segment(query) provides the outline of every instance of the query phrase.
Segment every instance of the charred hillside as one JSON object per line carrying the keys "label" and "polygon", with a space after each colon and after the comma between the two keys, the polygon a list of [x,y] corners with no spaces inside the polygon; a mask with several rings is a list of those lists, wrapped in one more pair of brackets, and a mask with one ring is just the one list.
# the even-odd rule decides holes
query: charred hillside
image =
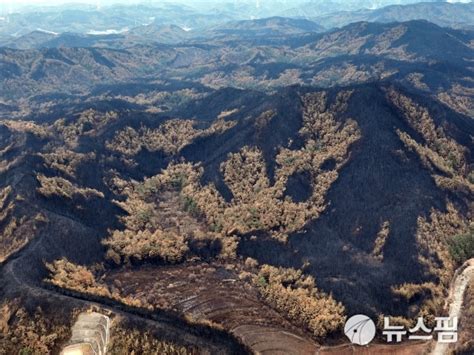
{"label": "charred hillside", "polygon": [[[266,314],[280,330],[297,334],[305,339],[320,339],[337,332],[345,317],[357,312],[413,319],[419,314],[439,314],[450,279],[458,262],[449,252],[458,235],[468,233],[472,210],[472,119],[425,95],[394,85],[381,83],[329,89],[289,87],[271,94],[246,90],[228,89],[190,94],[167,112],[151,112],[144,107],[111,111],[97,101],[94,109],[71,106],[65,119],[30,121],[1,121],[2,182],[0,200],[2,206],[2,272],[3,298],[31,297],[28,287],[69,293],[147,312],[178,312],[177,317],[197,317],[246,344],[245,329],[225,328],[244,322],[268,331],[263,320],[245,312],[236,320],[242,289],[252,296],[251,307],[265,307]],[[218,307],[220,300],[228,297],[238,303],[225,307],[229,313],[195,313],[180,308],[177,295],[204,289],[194,274],[204,273],[203,280],[219,289],[209,307]],[[186,288],[159,299],[151,296],[158,289],[124,288],[130,277],[143,281],[142,286],[153,285],[154,269],[165,279],[187,278]],[[307,323],[304,312],[290,309],[299,302],[305,303],[316,321]],[[14,290],[19,279],[28,286],[20,292]],[[219,288],[231,278],[238,286]],[[210,333],[218,342],[228,342],[217,333]],[[203,290],[199,297],[211,297]]]}

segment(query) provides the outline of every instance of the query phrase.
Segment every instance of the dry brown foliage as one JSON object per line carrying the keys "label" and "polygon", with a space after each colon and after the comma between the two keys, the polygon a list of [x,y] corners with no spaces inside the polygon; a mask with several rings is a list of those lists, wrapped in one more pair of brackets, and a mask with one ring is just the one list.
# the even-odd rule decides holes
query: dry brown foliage
{"label": "dry brown foliage", "polygon": [[383,261],[384,256],[383,254],[383,250],[387,239],[390,233],[390,225],[389,221],[386,221],[382,223],[382,224],[375,240],[373,249],[372,254],[378,261]]}
{"label": "dry brown foliage", "polygon": [[0,354],[52,354],[54,349],[64,342],[68,335],[68,326],[61,324],[57,324],[49,321],[49,316],[39,306],[33,314],[29,314],[24,308],[20,307],[16,301],[11,302],[6,302],[0,305]]}
{"label": "dry brown foliage", "polygon": [[138,131],[130,127],[118,132],[112,141],[107,142],[106,146],[109,150],[129,156],[136,155],[144,148],[151,152],[162,151],[168,154],[176,154],[183,148],[199,137],[202,137],[221,133],[235,126],[236,121],[225,121],[223,116],[215,121],[208,129],[195,129],[196,121],[191,120],[177,119],[169,120],[163,123],[156,129],[152,129],[143,127]]}
{"label": "dry brown foliage", "polygon": [[65,119],[56,120],[53,127],[57,133],[59,133],[69,149],[77,146],[79,138],[82,136],[94,136],[100,133],[110,123],[118,119],[118,114],[115,112],[108,112],[104,114],[100,112],[91,109],[85,111],[80,114],[79,118],[75,120],[71,123],[67,124]]}
{"label": "dry brown foliage", "polygon": [[423,90],[429,90],[429,87],[423,82],[424,76],[424,74],[414,72],[407,75],[407,79],[412,85],[418,89]]}
{"label": "dry brown foliage", "polygon": [[331,296],[319,291],[316,287],[314,279],[310,276],[304,276],[300,270],[280,268],[267,265],[263,265],[260,269],[259,273],[254,278],[254,283],[258,288],[261,295],[271,306],[284,313],[291,320],[299,325],[308,328],[316,337],[323,337],[332,332],[339,331],[344,324],[346,318],[344,314],[345,310],[342,304],[336,302]]}
{"label": "dry brown foliage", "polygon": [[[116,189],[128,198],[118,204],[129,214],[123,219],[126,231],[115,231],[105,244],[109,249],[108,257],[118,262],[126,261],[133,256],[136,260],[159,257],[169,262],[177,262],[182,260],[187,251],[186,241],[219,239],[222,247],[221,258],[235,258],[238,242],[237,236],[259,230],[267,231],[278,240],[285,241],[288,234],[301,229],[310,220],[316,218],[325,207],[325,194],[338,176],[338,171],[347,162],[349,146],[361,136],[355,121],[337,122],[337,116],[345,111],[351,92],[342,92],[336,99],[334,103],[328,106],[325,92],[305,96],[304,124],[300,132],[307,144],[300,150],[282,149],[277,158],[276,182],[271,186],[261,150],[253,147],[245,147],[237,153],[232,153],[220,167],[225,181],[234,196],[228,204],[212,184],[203,186],[200,181],[203,173],[202,167],[188,163],[172,163],[159,174],[140,183],[131,183],[115,178]],[[177,120],[163,125],[161,130],[155,132],[155,142],[172,142],[176,152],[191,139],[192,134],[188,136],[175,132],[192,132],[192,121]],[[289,197],[284,197],[287,182],[291,174],[308,170],[312,176],[313,194],[307,202],[296,203]],[[131,140],[126,140],[130,152],[138,152],[138,145],[128,143],[135,142],[140,135],[134,133]],[[321,166],[329,159],[336,161],[332,171],[322,171]],[[268,111],[262,120],[268,121],[274,114]]]}
{"label": "dry brown foliage", "polygon": [[2,120],[0,124],[5,125],[11,132],[27,133],[31,134],[41,139],[51,138],[52,136],[51,132],[45,126],[37,124],[37,123],[29,121],[11,120]]}
{"label": "dry brown foliage", "polygon": [[[213,185],[203,186],[190,183],[183,189],[196,203],[205,216],[208,223],[213,229],[224,234],[244,234],[259,230],[270,231],[275,238],[284,241],[288,234],[301,229],[310,220],[318,217],[325,208],[325,196],[332,183],[338,178],[338,172],[347,161],[349,146],[361,137],[356,123],[350,120],[344,123],[337,121],[336,116],[345,111],[351,92],[343,92],[337,98],[335,103],[327,107],[327,93],[318,93],[309,95],[304,98],[305,104],[304,123],[300,133],[304,138],[306,143],[304,148],[300,150],[281,149],[277,157],[276,180],[274,186],[270,185],[262,153],[257,148],[245,147],[239,152],[230,154],[228,160],[222,164],[221,169],[226,183],[233,194],[233,200],[227,204]],[[306,171],[311,172],[313,192],[311,197],[307,202],[296,203],[284,195],[288,178],[295,173]],[[336,162],[334,170],[324,172],[321,167],[329,158]]]}
{"label": "dry brown foliage", "polygon": [[137,261],[147,259],[160,258],[166,262],[175,263],[183,260],[188,251],[188,239],[197,238],[204,234],[204,229],[193,211],[188,210],[193,206],[180,193],[186,179],[191,179],[198,176],[191,164],[177,166],[172,164],[163,173],[148,179],[141,183],[128,183],[117,178],[114,182],[118,190],[127,197],[125,202],[115,202],[128,213],[123,219],[126,229],[122,231],[114,231],[108,239],[104,241],[104,245],[109,249],[107,257],[117,263],[127,262],[132,258]]}
{"label": "dry brown foliage", "polygon": [[[411,303],[411,312],[415,315],[412,317],[421,316],[431,325],[435,325],[435,318],[442,312],[450,282],[455,270],[455,263],[450,253],[449,246],[449,241],[456,236],[469,230],[469,222],[455,207],[452,203],[448,202],[446,213],[433,209],[429,217],[419,217],[416,238],[419,249],[418,253],[418,258],[420,263],[424,268],[427,277],[436,280],[419,284],[403,284],[392,287],[392,293],[404,298]],[[424,300],[420,303],[416,302],[412,303],[412,299],[417,295],[422,295]]]}
{"label": "dry brown foliage", "polygon": [[5,221],[10,214],[10,213],[14,208],[15,206],[13,201],[11,200],[13,199],[12,195],[12,189],[9,185],[5,188],[0,190],[0,223],[6,222]]}
{"label": "dry brown foliage", "polygon": [[143,307],[143,304],[138,300],[128,297],[123,297],[120,293],[112,292],[109,288],[101,279],[102,269],[103,269],[101,265],[94,265],[95,271],[84,266],[78,265],[68,261],[68,260],[64,258],[55,261],[51,263],[44,264],[50,273],[50,278],[44,281],[60,288],[82,293],[82,294],[109,298],[125,304],[136,307]]}
{"label": "dry brown foliage", "polygon": [[429,274],[434,275],[438,278],[443,286],[448,287],[451,278],[454,272],[455,264],[450,254],[448,242],[451,238],[469,231],[469,221],[456,208],[453,203],[448,202],[446,212],[444,212],[433,209],[430,214],[429,218],[421,217],[418,218],[418,225],[416,237],[420,250],[419,260],[421,264],[425,266]]}
{"label": "dry brown foliage", "polygon": [[454,110],[469,117],[474,117],[474,89],[469,87],[458,84],[454,84],[448,91],[442,92],[437,95],[437,98],[442,102]]}
{"label": "dry brown foliage", "polygon": [[41,185],[38,189],[38,192],[46,197],[58,196],[72,200],[76,196],[81,196],[87,199],[94,198],[104,198],[104,194],[101,192],[94,189],[88,188],[81,188],[76,186],[69,181],[63,178],[57,177],[47,177],[41,174],[37,174],[37,178]]}
{"label": "dry brown foliage", "polygon": [[134,96],[129,96],[121,94],[117,94],[109,93],[99,96],[99,99],[109,100],[112,99],[117,99],[144,106],[148,106],[147,112],[160,112],[167,111],[171,108],[169,106],[173,107],[177,106],[181,103],[201,98],[205,95],[194,89],[181,89],[183,90],[171,91],[159,91],[155,90],[148,92],[142,92]]}
{"label": "dry brown foliage", "polygon": [[[127,261],[131,256],[136,260],[158,257],[170,263],[182,261],[188,250],[188,241],[209,241],[221,239],[221,258],[236,258],[237,238],[227,234],[224,239],[220,234],[210,229],[202,219],[202,212],[193,196],[194,192],[198,191],[200,177],[203,170],[197,166],[187,163],[171,164],[159,174],[140,183],[129,183],[116,177],[113,182],[117,185],[116,189],[128,198],[123,202],[116,203],[128,213],[123,219],[126,229],[125,231],[115,231],[109,239],[103,243],[109,248],[109,258],[119,262]],[[121,257],[126,257],[122,261]]]}
{"label": "dry brown foliage", "polygon": [[69,177],[75,177],[76,172],[81,163],[95,159],[95,153],[90,153],[86,154],[74,152],[63,147],[54,149],[54,151],[46,153],[40,153],[39,155],[44,159],[45,165],[51,169],[61,172],[65,174]]}
{"label": "dry brown foliage", "polygon": [[407,148],[416,152],[419,156],[424,166],[430,170],[436,183],[440,188],[468,195],[474,194],[474,186],[469,178],[472,171],[466,159],[467,149],[459,144],[453,139],[449,138],[442,127],[437,128],[427,109],[417,104],[407,97],[399,93],[393,89],[388,90],[388,97],[391,101],[404,115],[411,127],[420,134],[423,139],[424,143],[419,143],[407,133],[399,130],[397,132],[400,138]]}
{"label": "dry brown foliage", "polygon": [[11,255],[25,246],[28,242],[34,238],[39,229],[47,222],[47,218],[39,212],[37,215],[31,214],[26,215],[24,212],[20,212],[17,201],[22,197],[15,196],[11,187],[6,187],[0,191],[0,263],[5,261]]}
{"label": "dry brown foliage", "polygon": [[118,355],[125,354],[175,355],[183,355],[198,354],[197,350],[189,348],[158,339],[157,337],[150,333],[134,328],[125,327],[120,324],[113,327],[108,352]]}
{"label": "dry brown foliage", "polygon": [[423,293],[436,291],[437,286],[431,282],[419,284],[405,283],[401,285],[397,286],[391,286],[391,290],[394,295],[397,295],[402,297],[409,301],[415,296]]}
{"label": "dry brown foliage", "polygon": [[117,133],[113,140],[111,142],[107,142],[106,146],[109,150],[121,153],[125,155],[132,156],[140,152],[142,148],[142,138],[136,130],[131,127],[126,127],[125,129]]}
{"label": "dry brown foliage", "polygon": [[153,233],[147,230],[137,232],[128,230],[122,231],[115,231],[110,238],[104,241],[104,245],[109,248],[107,257],[118,264],[122,263],[121,257],[124,257],[126,264],[131,257],[139,261],[145,259],[154,259],[159,258],[169,263],[176,263],[182,261],[189,249],[184,237],[168,230],[168,233],[158,229]]}
{"label": "dry brown foliage", "polygon": [[[428,110],[392,88],[387,93],[388,97],[404,116],[411,128],[419,134],[422,141],[418,142],[406,132],[398,131],[398,135],[407,148],[417,153],[423,165],[430,170],[433,178],[438,187],[454,193],[466,201],[469,209],[471,208],[469,199],[474,192],[474,186],[472,182],[472,171],[467,158],[467,149],[448,136],[442,127],[437,127]],[[430,320],[442,310],[445,295],[456,266],[450,251],[450,242],[455,236],[465,233],[469,230],[470,211],[465,215],[449,199],[446,204],[446,212],[433,209],[428,217],[422,216],[418,218],[416,238],[419,249],[419,261],[424,267],[427,276],[433,278],[438,281],[419,285],[402,285],[400,289],[395,289],[394,293],[410,298],[415,294],[429,290],[430,294],[419,308],[419,314]]]}
{"label": "dry brown foliage", "polygon": [[66,259],[62,259],[49,263],[45,264],[51,275],[51,277],[48,282],[58,287],[73,290],[84,293],[94,294],[99,296],[110,297],[111,294],[106,285],[99,284],[94,273],[85,267],[70,262]]}

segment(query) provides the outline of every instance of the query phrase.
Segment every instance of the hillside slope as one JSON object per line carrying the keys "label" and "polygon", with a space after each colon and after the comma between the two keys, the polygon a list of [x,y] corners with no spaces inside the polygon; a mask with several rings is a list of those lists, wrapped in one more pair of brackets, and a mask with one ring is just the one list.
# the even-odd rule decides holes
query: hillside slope
{"label": "hillside slope", "polygon": [[[387,314],[407,322],[420,314],[437,315],[442,307],[456,263],[449,250],[457,235],[468,232],[472,209],[472,119],[428,98],[391,85],[370,84],[327,90],[293,87],[269,94],[233,89],[219,90],[176,106],[171,114],[140,111],[83,110],[80,106],[66,119],[34,123],[2,121],[2,157],[4,161],[2,191],[15,206],[8,218],[23,218],[22,225],[37,222],[30,238],[19,229],[12,229],[11,238],[20,246],[14,250],[1,249],[5,264],[0,280],[7,285],[19,278],[36,287],[53,287],[60,292],[73,292],[86,299],[98,299],[155,312],[176,312],[177,294],[198,291],[207,306],[178,306],[180,316],[230,332],[248,347],[245,329],[227,329],[240,316],[250,326],[261,327],[266,324],[256,313],[235,313],[258,300],[272,309],[272,326],[306,339],[301,347],[339,332],[345,316],[362,312],[375,318]],[[167,293],[152,286],[156,270],[170,280],[201,272],[207,277],[189,277],[186,288]],[[14,288],[2,288],[2,298],[13,299],[19,295]],[[20,136],[26,137],[17,149],[10,144]],[[307,302],[309,307],[299,313],[291,309]],[[204,293],[211,282],[220,293]],[[313,322],[306,322],[306,312],[315,312]],[[127,286],[129,277],[138,280],[134,287]],[[239,287],[225,287],[225,282],[238,282]],[[38,301],[26,292],[22,295],[34,303]],[[19,211],[26,198],[30,208]],[[22,244],[29,243],[23,259]],[[226,313],[219,307],[225,298],[225,302]],[[247,289],[245,299],[237,293]],[[1,227],[9,230],[6,218]],[[16,254],[23,262],[14,262]]]}

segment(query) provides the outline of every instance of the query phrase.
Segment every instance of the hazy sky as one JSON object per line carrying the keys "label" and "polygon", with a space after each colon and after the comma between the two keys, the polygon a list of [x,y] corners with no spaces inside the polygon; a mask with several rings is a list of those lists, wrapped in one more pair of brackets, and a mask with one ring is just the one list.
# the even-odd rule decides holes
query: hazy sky
{"label": "hazy sky", "polygon": [[166,1],[160,0],[0,0],[0,4],[7,6],[28,5],[32,4],[35,5],[57,5],[67,3],[81,3],[96,4],[107,5],[115,3],[146,3],[175,2],[202,2],[203,0],[181,0],[176,1],[170,0]]}
{"label": "hazy sky", "polygon": [[[220,0],[0,0],[0,4],[4,7],[14,7],[28,5],[58,5],[68,3],[82,3],[93,4],[108,5],[116,3],[128,4],[141,3],[170,3],[174,2],[187,3],[218,2]],[[236,1],[234,0],[226,0],[229,1]]]}
{"label": "hazy sky", "polygon": [[[101,0],[103,1],[97,0],[81,0],[77,1],[71,0],[18,0],[10,1],[12,0],[0,0],[1,4],[9,5],[24,4],[22,5],[32,4],[39,5],[37,4],[44,5],[55,5],[67,3],[84,3],[97,4],[98,2],[106,4],[109,3],[116,3],[120,2],[123,3],[128,3],[147,2],[142,0],[143,1],[123,0],[124,1],[118,0],[113,1]],[[153,2],[159,2],[158,0]]]}
{"label": "hazy sky", "polygon": [[[84,3],[100,5],[109,5],[115,3],[126,3],[130,4],[137,3],[145,3],[176,2],[186,3],[213,2],[217,2],[220,0],[0,0],[0,4],[3,8],[7,7],[14,8],[18,6],[22,6],[31,4],[34,5],[57,5],[67,3]],[[451,3],[458,2],[463,2],[467,3],[472,0],[444,0]],[[246,3],[252,0],[244,0]],[[235,0],[226,0],[229,1],[237,1]],[[393,3],[398,3],[394,0]]]}
{"label": "hazy sky", "polygon": [[[0,0],[0,4],[10,6],[14,6],[20,4],[24,5],[27,4],[55,5],[66,3],[86,3],[95,4],[100,3],[104,5],[112,3],[129,3],[152,2],[173,2],[173,0],[169,0],[165,1],[161,0],[114,0]],[[218,1],[218,0],[179,0],[175,2],[207,2]],[[448,2],[469,2],[472,0],[445,0]]]}
{"label": "hazy sky", "polygon": [[[185,2],[177,0],[179,1],[170,0],[172,1],[154,0],[0,0],[0,9],[4,10],[7,9],[13,9],[30,5],[43,5],[52,6],[71,3],[91,4],[98,5],[108,5],[116,3],[130,4],[139,3],[149,3],[172,2]],[[199,0],[190,0],[193,1],[201,1]]]}
{"label": "hazy sky", "polygon": [[176,0],[178,1],[170,0],[116,0],[0,0],[0,4],[10,5],[21,4],[30,4],[51,5],[55,5],[67,3],[84,3],[95,4],[100,3],[104,5],[115,3],[144,3],[177,2],[206,2],[219,1],[217,0]]}

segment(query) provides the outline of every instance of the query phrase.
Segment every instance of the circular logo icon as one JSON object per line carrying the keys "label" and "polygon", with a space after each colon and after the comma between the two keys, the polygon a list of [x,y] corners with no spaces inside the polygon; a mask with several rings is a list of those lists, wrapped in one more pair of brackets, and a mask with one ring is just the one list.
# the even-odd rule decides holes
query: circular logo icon
{"label": "circular logo icon", "polygon": [[346,335],[353,344],[366,345],[370,343],[374,338],[376,334],[376,330],[375,323],[368,316],[364,315],[355,315],[350,318],[347,321],[344,328],[344,331]]}

